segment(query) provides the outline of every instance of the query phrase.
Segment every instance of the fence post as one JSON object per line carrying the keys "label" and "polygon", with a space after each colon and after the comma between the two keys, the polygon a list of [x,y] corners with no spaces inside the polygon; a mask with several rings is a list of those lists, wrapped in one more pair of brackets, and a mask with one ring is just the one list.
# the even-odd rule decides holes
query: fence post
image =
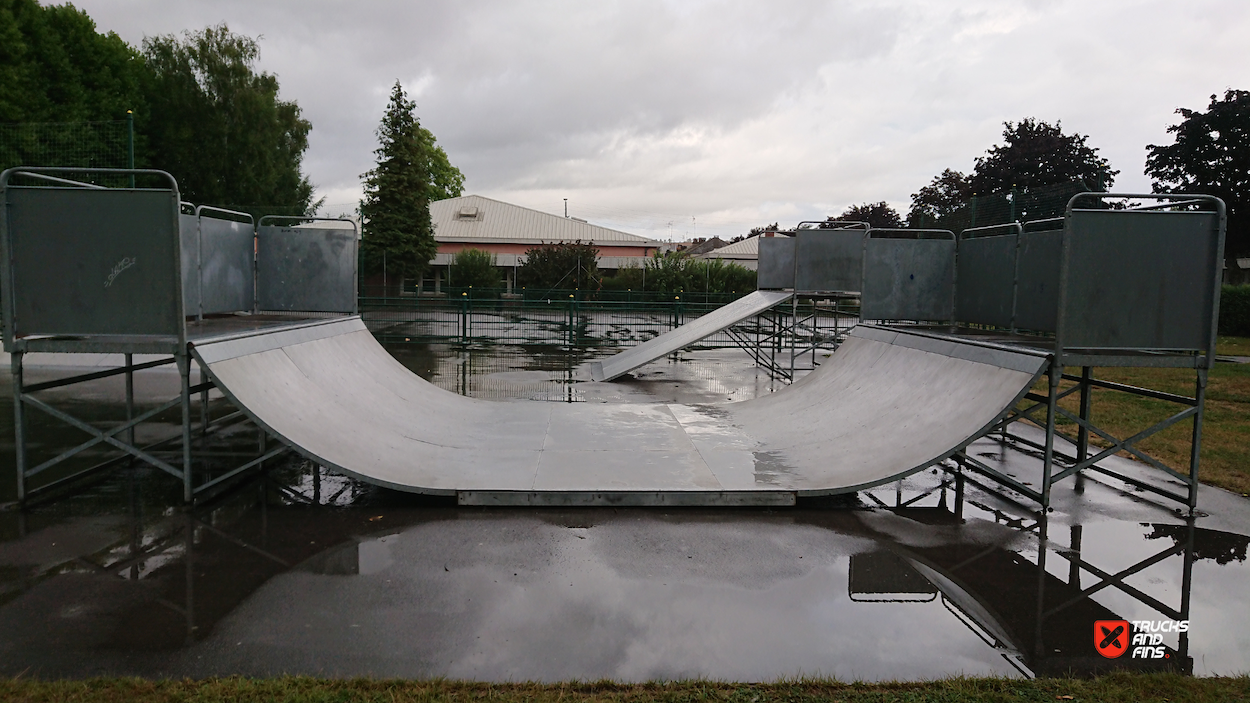
{"label": "fence post", "polygon": [[467,292],[463,292],[461,300],[460,330],[461,344],[468,344],[468,302]]}

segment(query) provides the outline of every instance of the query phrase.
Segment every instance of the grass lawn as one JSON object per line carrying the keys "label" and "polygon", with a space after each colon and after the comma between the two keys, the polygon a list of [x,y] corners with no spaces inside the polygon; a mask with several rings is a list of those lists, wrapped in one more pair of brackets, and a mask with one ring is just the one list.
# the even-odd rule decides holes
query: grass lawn
{"label": "grass lawn", "polygon": [[[1209,375],[1199,470],[1200,481],[1250,496],[1250,364],[1217,363]],[[1183,409],[1180,405],[1105,389],[1095,389],[1092,395],[1091,418],[1095,425],[1118,437],[1131,436]],[[1195,390],[1196,373],[1191,369],[1100,368],[1094,370],[1095,378],[1192,397]],[[1188,471],[1192,420],[1184,420],[1138,443],[1137,447],[1151,456],[1183,472]],[[1218,350],[1220,354],[1250,356],[1250,338],[1220,337]],[[1078,411],[1079,395],[1074,393],[1061,401],[1063,407],[1073,413]],[[1075,422],[1060,421],[1066,433],[1075,434]],[[1104,447],[1109,444],[1091,434],[1091,444]],[[1035,389],[1042,394],[1047,393],[1044,379]],[[1068,373],[1079,374],[1080,369],[1069,369]],[[1072,382],[1064,382],[1063,388],[1071,387]]]}
{"label": "grass lawn", "polygon": [[231,678],[196,681],[153,681],[138,679],[102,679],[83,681],[0,680],[0,700],[19,702],[104,702],[295,701],[430,702],[495,702],[546,701],[565,703],[631,703],[645,701],[692,703],[842,702],[849,703],[970,703],[1020,701],[1052,703],[1058,701],[1117,703],[1221,703],[1250,699],[1250,677],[1194,678],[1171,674],[1119,674],[1088,680],[1060,679],[1019,680],[959,678],[920,683],[850,684],[816,680],[763,684],[731,684],[699,681],[643,684],[583,683],[549,684],[481,684],[438,681],[328,680],[305,678],[252,679]]}

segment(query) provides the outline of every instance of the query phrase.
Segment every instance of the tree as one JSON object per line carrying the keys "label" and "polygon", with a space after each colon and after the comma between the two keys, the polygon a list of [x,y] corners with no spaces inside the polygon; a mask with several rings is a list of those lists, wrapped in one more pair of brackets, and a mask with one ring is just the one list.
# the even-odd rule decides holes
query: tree
{"label": "tree", "polygon": [[456,197],[460,197],[463,193],[463,186],[465,178],[462,172],[451,164],[445,151],[436,143],[436,139],[432,133],[423,127],[419,127],[419,144],[429,164],[430,177],[428,193],[429,200],[433,201]]}
{"label": "tree", "polygon": [[907,218],[908,227],[922,227],[931,226],[962,208],[972,196],[972,188],[969,177],[960,172],[947,168],[929,184],[910,196],[912,203]]}
{"label": "tree", "polygon": [[448,286],[464,288],[470,287],[481,288],[496,288],[500,286],[501,279],[497,264],[495,255],[488,252],[474,248],[467,248],[456,253],[449,268]]}
{"label": "tree", "polygon": [[1175,112],[1183,117],[1181,123],[1167,127],[1168,132],[1175,135],[1175,143],[1165,146],[1149,145],[1145,171],[1153,180],[1154,192],[1176,192],[1210,194],[1224,199],[1228,214],[1226,251],[1230,256],[1250,254],[1250,91],[1227,90],[1222,99],[1212,94],[1206,113],[1179,107]]}
{"label": "tree", "polygon": [[865,222],[873,227],[886,228],[896,228],[903,227],[904,223],[898,212],[885,201],[874,203],[866,203],[847,208],[840,216],[827,218],[826,222],[830,223],[840,221]]}
{"label": "tree", "polygon": [[361,255],[366,274],[391,274],[399,277],[418,278],[437,251],[429,210],[431,175],[429,159],[421,144],[420,125],[415,113],[416,103],[409,100],[400,83],[396,80],[383,118],[376,132],[380,144],[375,151],[377,165],[364,175],[364,196],[360,208],[363,223]]}
{"label": "tree", "polygon": [[182,196],[188,200],[247,209],[256,214],[302,215],[314,210],[312,185],[300,169],[312,124],[302,118],[298,104],[278,99],[279,86],[276,76],[254,71],[260,48],[255,39],[231,33],[225,23],[196,32],[186,31],[181,39],[171,34],[144,39],[143,52],[151,73],[147,89],[152,111],[146,122],[151,152],[150,165],[169,171],[178,179]]}
{"label": "tree", "polygon": [[1029,188],[1081,181],[1090,189],[1105,190],[1111,186],[1118,171],[1111,169],[1107,160],[1098,156],[1097,149],[1086,145],[1087,136],[1077,134],[1063,135],[1060,121],[1052,125],[1029,116],[1018,123],[1004,122],[1003,145],[991,147],[984,156],[978,158],[970,182],[973,194],[1005,193],[1014,188]]}
{"label": "tree", "polygon": [[[100,167],[125,167],[126,153],[124,120],[131,109],[141,126],[148,110],[143,88],[147,69],[141,55],[113,33],[99,34],[91,17],[70,5],[43,7],[33,0],[0,0],[0,123],[25,123],[21,125],[6,124],[0,131],[0,169],[21,165]],[[136,138],[137,159],[142,163],[143,141],[141,131]]]}
{"label": "tree", "polygon": [[524,261],[517,270],[518,282],[522,287],[544,289],[596,289],[600,282],[598,263],[599,250],[592,243],[572,242],[547,243],[527,249]]}

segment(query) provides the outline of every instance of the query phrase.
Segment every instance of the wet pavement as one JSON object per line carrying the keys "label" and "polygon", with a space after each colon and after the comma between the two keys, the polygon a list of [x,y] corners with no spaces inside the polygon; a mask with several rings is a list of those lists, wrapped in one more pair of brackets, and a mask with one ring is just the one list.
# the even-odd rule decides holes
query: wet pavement
{"label": "wet pavement", "polygon": [[[998,492],[937,469],[853,497],[803,502],[795,509],[482,509],[388,491],[335,476],[293,456],[206,505],[183,511],[176,480],[147,468],[120,468],[95,484],[25,511],[0,510],[0,674],[48,677],[129,674],[148,676],[275,675],[446,677],[496,681],[691,678],[766,680],[798,676],[835,676],[844,680],[926,679],[959,674],[1016,676],[1094,673],[1115,666],[1226,675],[1250,670],[1250,564],[1250,500],[1205,487],[1199,502],[1205,516],[1186,520],[1168,503],[1109,479],[1089,477],[1056,488],[1056,511],[1041,517]],[[645,367],[625,383],[591,384],[564,351],[495,347],[467,351],[415,345],[391,348],[408,367],[448,390],[509,402],[731,402],[780,389],[742,355],[726,350],[686,353]],[[1190,621],[1187,633],[1160,633],[1156,659],[1102,657],[1095,649],[1095,620]],[[117,378],[49,398],[104,423],[121,417]],[[983,439],[972,448],[980,458],[1027,481],[1036,464],[1022,449]],[[39,453],[51,456],[86,437],[48,424],[35,428]],[[149,405],[176,385],[176,374],[155,370],[140,375],[139,396]],[[214,440],[218,455],[255,449],[256,433],[242,426]],[[0,434],[0,477],[12,475],[12,436]],[[8,379],[0,381],[0,424],[12,426]],[[178,429],[175,416],[146,429],[152,441]],[[0,480],[0,504],[13,500],[12,481]],[[1144,476],[1145,470],[1118,458],[1122,469]],[[50,368],[31,372],[37,379],[65,372]]]}

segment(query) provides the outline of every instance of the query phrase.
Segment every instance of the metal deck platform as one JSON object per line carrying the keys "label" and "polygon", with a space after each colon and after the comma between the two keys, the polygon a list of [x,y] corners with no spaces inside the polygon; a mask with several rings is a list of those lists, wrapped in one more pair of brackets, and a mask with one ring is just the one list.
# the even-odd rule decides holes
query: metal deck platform
{"label": "metal deck platform", "polygon": [[947,342],[866,326],[856,329],[827,363],[801,381],[767,398],[720,406],[497,403],[463,397],[441,390],[409,372],[377,343],[357,317],[287,330],[192,345],[192,351],[220,390],[257,423],[307,457],[326,466],[382,486],[418,493],[456,495],[462,504],[519,505],[787,505],[800,496],[850,492],[897,479],[946,458],[1005,415],[1027,391],[1047,364],[1046,356]]}

